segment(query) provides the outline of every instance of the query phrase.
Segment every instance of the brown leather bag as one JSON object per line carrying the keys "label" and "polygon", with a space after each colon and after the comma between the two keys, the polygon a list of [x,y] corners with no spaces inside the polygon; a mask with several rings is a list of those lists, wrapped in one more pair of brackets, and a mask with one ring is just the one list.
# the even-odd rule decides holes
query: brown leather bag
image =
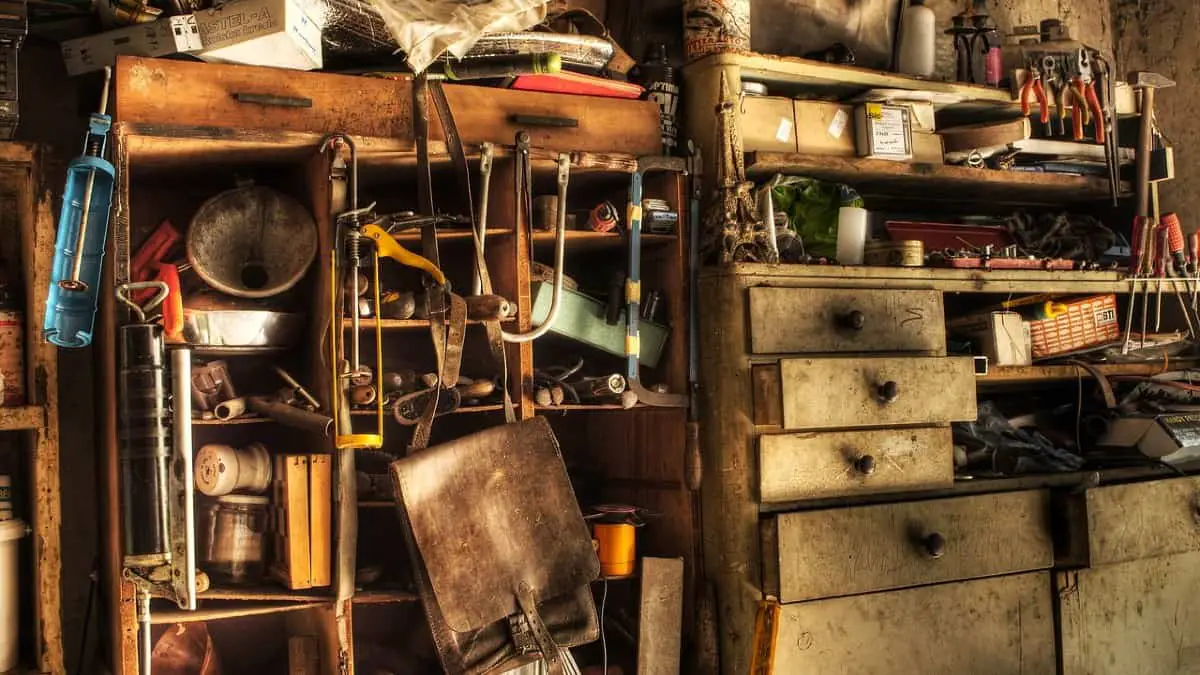
{"label": "brown leather bag", "polygon": [[391,464],[395,495],[413,565],[415,579],[444,669],[451,674],[496,673],[544,658],[551,675],[563,672],[559,648],[581,645],[596,640],[600,630],[589,584],[599,577],[599,563],[550,426],[542,417],[530,420],[502,425],[415,453]]}

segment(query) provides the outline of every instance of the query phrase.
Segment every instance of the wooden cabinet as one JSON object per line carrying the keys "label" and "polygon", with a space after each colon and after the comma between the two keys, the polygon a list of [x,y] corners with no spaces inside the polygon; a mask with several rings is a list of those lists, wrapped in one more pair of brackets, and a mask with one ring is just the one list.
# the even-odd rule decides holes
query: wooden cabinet
{"label": "wooden cabinet", "polygon": [[[357,144],[359,204],[377,202],[380,214],[416,208],[417,176],[410,82],[151,59],[121,58],[116,69],[117,110],[113,145],[119,171],[103,322],[104,383],[112,390],[116,365],[111,339],[124,314],[111,301],[111,285],[130,279],[130,257],[150,230],[165,218],[184,230],[200,203],[243,177],[291,195],[312,213],[318,233],[318,255],[295,294],[310,323],[300,344],[285,352],[254,356],[224,355],[230,362],[283,363],[328,409],[331,389],[328,349],[330,330],[352,335],[352,322],[328,324],[335,216],[349,209],[347,168],[321,147],[326,132],[345,131]],[[193,421],[193,444],[260,441],[277,451],[328,453],[335,461],[331,539],[318,543],[333,561],[332,583],[294,592],[269,582],[249,587],[216,584],[200,596],[201,608],[191,613],[154,600],[155,639],[171,623],[202,621],[218,626],[218,648],[258,663],[286,648],[288,637],[315,637],[321,673],[374,672],[406,663],[417,673],[437,666],[412,584],[407,554],[386,471],[388,458],[402,456],[413,438],[412,425],[398,424],[388,411],[382,452],[337,451],[329,438],[298,436],[270,422]],[[567,208],[579,212],[606,200],[624,204],[639,155],[657,154],[660,143],[656,104],[448,85],[444,87],[467,153],[473,193],[479,197],[480,142],[497,144],[489,200],[485,259],[495,291],[516,305],[516,315],[502,324],[509,333],[532,329],[532,265],[553,263],[554,234],[537,230],[513,207],[517,175],[513,146],[521,115],[573,117],[578,127],[530,127],[534,195],[553,193],[557,153],[567,153],[571,169]],[[588,374],[623,373],[624,360],[551,336],[532,343],[506,344],[503,369],[493,358],[482,323],[470,320],[465,328],[462,375],[507,383],[518,418],[546,415],[558,436],[582,506],[624,501],[666,516],[641,531],[638,553],[684,558],[688,608],[695,573],[697,540],[694,496],[687,486],[685,409],[586,402],[542,407],[535,398],[535,374],[586,356]],[[659,291],[665,299],[657,320],[670,328],[658,365],[641,369],[647,385],[661,384],[680,394],[687,389],[687,357],[686,216],[684,180],[680,173],[658,172],[645,175],[645,197],[663,200],[683,218],[676,233],[647,235],[642,243],[642,292]],[[116,405],[109,396],[105,413],[108,474],[107,582],[112,592],[114,672],[137,673],[132,586],[121,578],[116,495]],[[627,236],[573,229],[566,234],[566,273],[586,289],[605,288],[628,257]],[[430,319],[380,319],[385,371],[429,373],[436,365]],[[475,256],[469,229],[437,228],[440,265],[457,292],[472,288]],[[437,417],[433,444],[505,422],[498,396]],[[431,165],[436,205],[450,213],[472,208],[457,190],[456,176],[435,120]],[[374,410],[354,409],[350,422],[358,433],[374,432]],[[420,281],[388,260],[382,260],[382,274],[396,284]],[[374,359],[376,320],[361,322],[362,349]],[[400,244],[419,251],[422,233],[416,230],[397,233]],[[256,646],[236,636],[255,631],[265,636]],[[269,370],[244,386],[266,389]],[[303,100],[308,109],[275,104]]]}

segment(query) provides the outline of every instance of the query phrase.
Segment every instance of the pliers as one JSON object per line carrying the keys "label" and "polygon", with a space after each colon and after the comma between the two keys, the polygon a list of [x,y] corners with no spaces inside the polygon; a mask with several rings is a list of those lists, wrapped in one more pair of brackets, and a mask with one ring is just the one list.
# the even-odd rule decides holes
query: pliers
{"label": "pliers", "polygon": [[1030,63],[1028,72],[1021,87],[1020,97],[1023,116],[1029,116],[1031,112],[1030,93],[1038,100],[1040,111],[1040,121],[1049,130],[1050,119],[1047,95],[1042,82],[1040,71],[1036,65]]}
{"label": "pliers", "polygon": [[1073,110],[1073,123],[1076,140],[1083,140],[1083,127],[1090,123],[1094,124],[1094,139],[1096,143],[1104,143],[1106,136],[1104,114],[1095,89],[1094,79],[1090,56],[1086,48],[1079,50],[1072,85],[1075,102]]}
{"label": "pliers", "polygon": [[[1058,58],[1047,55],[1042,57],[1042,67],[1044,86],[1051,103],[1054,105],[1056,113],[1052,119],[1056,118],[1058,122],[1058,134],[1066,136],[1065,121],[1069,114],[1066,99],[1068,86]],[[1054,130],[1052,122],[1049,130],[1053,136]]]}

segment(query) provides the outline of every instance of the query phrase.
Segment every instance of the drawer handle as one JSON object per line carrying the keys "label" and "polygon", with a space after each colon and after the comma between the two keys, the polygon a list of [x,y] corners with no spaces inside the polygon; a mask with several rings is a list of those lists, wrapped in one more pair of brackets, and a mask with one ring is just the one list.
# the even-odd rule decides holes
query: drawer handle
{"label": "drawer handle", "polygon": [[899,393],[899,384],[890,380],[877,387],[877,396],[882,403],[891,403],[897,400]]}
{"label": "drawer handle", "polygon": [[838,325],[846,329],[857,331],[861,331],[865,326],[866,317],[860,310],[853,310],[837,316],[837,321]]}
{"label": "drawer handle", "polygon": [[246,103],[267,106],[274,106],[294,108],[312,108],[313,104],[312,99],[305,97],[295,97],[267,94],[243,93],[233,93],[233,99],[240,103]]}
{"label": "drawer handle", "polygon": [[937,532],[933,532],[922,539],[921,544],[924,551],[929,558],[936,559],[943,557],[945,550],[945,540],[944,536]]}
{"label": "drawer handle", "polygon": [[864,476],[870,476],[876,471],[876,459],[871,455],[867,454],[859,457],[853,462],[854,469],[860,474]]}

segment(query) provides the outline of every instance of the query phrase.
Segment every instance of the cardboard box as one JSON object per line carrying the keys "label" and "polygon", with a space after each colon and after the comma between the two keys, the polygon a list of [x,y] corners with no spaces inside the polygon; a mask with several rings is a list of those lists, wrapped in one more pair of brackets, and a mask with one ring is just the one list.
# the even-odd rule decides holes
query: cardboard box
{"label": "cardboard box", "polygon": [[60,45],[67,73],[72,76],[100,70],[106,66],[113,66],[118,55],[153,57],[197,51],[203,48],[195,15],[184,15],[165,18],[67,41]]}
{"label": "cardboard box", "polygon": [[796,100],[794,104],[794,113],[796,125],[797,151],[804,154],[829,155],[853,157],[856,153],[854,132],[851,122],[853,114],[853,106],[822,101]]}
{"label": "cardboard box", "polygon": [[776,97],[746,96],[742,102],[742,111],[740,130],[745,151],[797,152],[796,129],[792,100],[788,98]]}
{"label": "cardboard box", "polygon": [[297,0],[234,0],[212,9],[196,12],[195,16],[204,48],[194,55],[206,61],[306,70],[320,69],[323,65],[321,46],[321,26]]}
{"label": "cardboard box", "polygon": [[925,101],[894,101],[890,103],[908,108],[910,112],[911,129],[913,133],[933,133],[937,132],[935,109],[933,103]]}
{"label": "cardboard box", "polygon": [[856,150],[859,157],[900,161],[909,161],[913,158],[912,143],[911,110],[907,107],[881,103],[868,102],[855,107]]}
{"label": "cardboard box", "polygon": [[939,165],[944,164],[944,157],[942,137],[934,133],[918,133],[914,131],[912,135],[912,161],[916,163],[935,164]]}
{"label": "cardboard box", "polygon": [[986,329],[976,335],[982,354],[988,358],[990,366],[1023,366],[1032,364],[1032,352],[1030,328],[1018,312],[992,312],[988,315]]}

